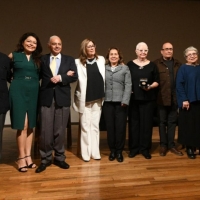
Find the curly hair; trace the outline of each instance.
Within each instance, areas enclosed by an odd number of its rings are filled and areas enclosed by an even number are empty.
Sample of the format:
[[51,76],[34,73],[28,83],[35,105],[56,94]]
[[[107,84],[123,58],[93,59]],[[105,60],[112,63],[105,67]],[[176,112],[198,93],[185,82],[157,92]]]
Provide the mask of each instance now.
[[119,48],[115,47],[111,47],[110,49],[109,47],[106,57],[106,64],[111,65],[110,61],[109,60],[109,55],[111,50],[116,50],[118,52],[119,58],[118,64],[124,64],[123,56],[122,53]]
[[22,52],[24,51],[23,42],[30,36],[34,37],[36,39],[37,43],[37,44],[36,48],[34,52],[32,52],[32,57],[35,63],[39,68],[40,64],[40,61],[41,63],[40,59],[42,51],[42,48],[41,43],[38,36],[34,33],[30,32],[26,32],[28,33],[23,34],[19,40],[18,44],[17,45],[16,52]]

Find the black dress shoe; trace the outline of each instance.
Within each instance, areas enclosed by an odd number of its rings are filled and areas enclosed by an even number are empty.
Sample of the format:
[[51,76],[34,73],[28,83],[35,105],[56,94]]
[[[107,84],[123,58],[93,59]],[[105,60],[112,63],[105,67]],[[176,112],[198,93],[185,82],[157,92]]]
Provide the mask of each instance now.
[[59,161],[55,159],[54,160],[54,164],[59,167],[63,169],[68,169],[70,166],[64,161]]
[[195,153],[194,155],[194,150],[190,148],[187,148],[186,150],[188,158],[193,159],[197,158],[196,157]]
[[138,154],[140,153],[136,152],[137,153],[130,152],[128,155],[129,158],[133,158],[134,157]]
[[47,169],[45,168],[49,166],[53,163],[50,161],[46,163],[41,163],[37,169],[34,171],[37,173],[39,173]]
[[118,153],[116,156],[117,161],[119,162],[123,162],[123,157],[122,153]]
[[142,151],[142,155],[143,155],[145,159],[151,159],[151,157],[150,153],[147,151],[143,152]]
[[109,156],[109,160],[111,161],[115,160],[115,153],[113,152],[111,152]]

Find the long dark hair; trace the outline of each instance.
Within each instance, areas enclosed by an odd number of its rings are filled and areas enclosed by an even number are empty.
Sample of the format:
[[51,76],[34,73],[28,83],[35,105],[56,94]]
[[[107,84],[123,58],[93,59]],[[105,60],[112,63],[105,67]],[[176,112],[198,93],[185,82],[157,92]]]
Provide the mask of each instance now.
[[35,63],[39,68],[40,64],[41,61],[40,60],[41,54],[43,49],[42,48],[41,43],[38,36],[34,33],[32,32],[28,32],[24,34],[23,34],[19,40],[18,44],[17,45],[16,52],[22,52],[24,51],[23,42],[30,36],[34,37],[35,38],[37,42],[37,46],[34,52],[32,52],[32,57]]

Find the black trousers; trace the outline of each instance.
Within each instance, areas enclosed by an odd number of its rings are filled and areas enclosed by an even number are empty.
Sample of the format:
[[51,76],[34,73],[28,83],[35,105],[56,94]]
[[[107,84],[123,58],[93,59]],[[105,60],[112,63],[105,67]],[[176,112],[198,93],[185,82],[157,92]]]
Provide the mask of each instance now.
[[103,112],[106,124],[107,133],[107,137],[108,145],[110,149],[111,152],[119,153],[123,153],[122,152],[124,148],[126,135],[126,131],[127,111],[127,105],[126,107],[122,107],[121,104],[121,102],[104,102],[103,108]]
[[0,161],[2,157],[2,143],[3,131],[5,120],[5,115],[7,114],[0,114]]
[[190,107],[189,110],[184,109],[180,108],[179,111],[178,130],[178,142],[186,146],[196,147],[200,147],[200,101],[198,101],[196,102],[190,103]]
[[160,146],[166,147],[170,149],[171,148],[175,147],[174,139],[175,135],[176,124],[177,120],[177,107],[176,105],[166,106],[159,105],[158,107],[159,123],[160,144]]
[[129,131],[129,148],[130,152],[134,154],[148,151],[151,149],[152,141],[152,137],[153,119],[153,115],[155,107],[155,102],[153,101],[143,101],[135,100],[131,99],[129,107],[128,123]]

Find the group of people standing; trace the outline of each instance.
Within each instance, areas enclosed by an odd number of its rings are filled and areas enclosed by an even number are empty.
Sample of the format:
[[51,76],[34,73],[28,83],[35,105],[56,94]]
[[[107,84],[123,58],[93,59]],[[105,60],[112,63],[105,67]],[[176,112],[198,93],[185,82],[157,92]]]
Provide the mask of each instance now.
[[[81,44],[79,58],[75,60],[71,57],[62,54],[62,40],[57,36],[50,36],[48,43],[50,53],[42,56],[42,48],[39,38],[33,33],[25,33],[20,39],[16,50],[7,56],[0,53],[0,82],[0,137],[2,141],[2,134],[6,113],[10,106],[11,127],[17,130],[17,141],[19,153],[17,162],[19,172],[27,172],[28,168],[36,168],[36,173],[40,173],[53,163],[63,169],[68,169],[70,165],[65,162],[64,138],[70,110],[71,100],[70,83],[77,81],[73,102],[73,109],[79,113],[81,132],[81,155],[84,162],[89,162],[91,158],[97,160],[101,159],[99,147],[99,123],[102,112],[106,123],[108,145],[110,150],[109,161],[116,160],[123,163],[123,153],[126,137],[126,124],[128,116],[129,150],[129,157],[132,158],[141,153],[147,159],[151,159],[150,153],[152,142],[153,116],[157,104],[159,120],[160,146],[160,156],[166,156],[168,150],[181,157],[183,153],[176,148],[174,140],[178,114],[179,116],[178,142],[186,147],[188,157],[192,159],[196,158],[195,149],[200,146],[200,123],[198,123],[200,112],[200,66],[198,62],[198,50],[193,47],[187,48],[184,53],[186,64],[182,65],[179,61],[173,58],[173,47],[171,43],[164,43],[161,50],[162,57],[153,62],[147,59],[149,49],[146,43],[142,42],[138,43],[135,50],[136,58],[125,64],[120,49],[113,47],[109,49],[105,58],[97,54],[95,41],[88,39],[83,40]],[[33,130],[39,117],[40,125],[40,137],[39,146],[41,158],[41,164],[37,167],[33,162],[31,156],[31,150],[33,135]],[[7,80],[11,83],[8,93]],[[54,160],[52,155],[54,150]]]
[[[33,135],[33,129],[36,125],[37,119],[40,123],[40,134],[39,149],[41,157],[41,163],[36,170],[36,174],[43,171],[52,164],[52,154],[54,150],[54,156],[53,163],[63,169],[68,169],[69,165],[65,161],[65,153],[64,142],[65,132],[68,120],[71,101],[70,95],[71,96],[70,84],[78,79],[77,69],[75,63],[74,58],[61,54],[62,46],[62,40],[57,36],[52,36],[49,38],[48,45],[50,53],[42,56],[42,47],[38,36],[34,33],[25,33],[20,39],[16,50],[8,55],[10,59],[5,55],[1,54],[0,64],[2,88],[1,93],[2,98],[0,98],[2,108],[1,119],[1,138],[6,111],[10,108],[11,127],[17,130],[17,140],[19,155],[16,161],[19,172],[27,172],[28,169],[38,167],[33,162],[31,156],[31,150]],[[10,82],[9,94],[8,92],[6,80]],[[41,79],[41,85],[38,83]]]

